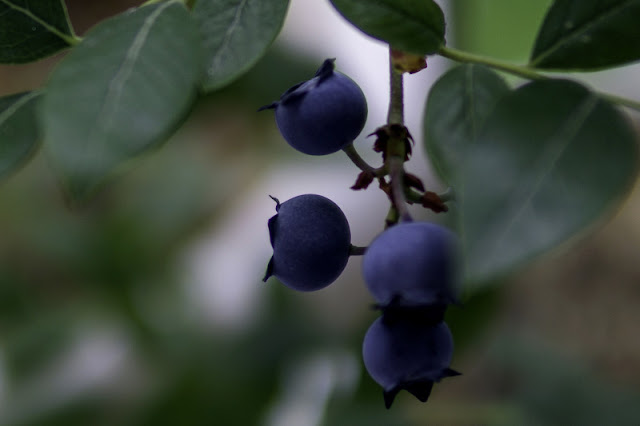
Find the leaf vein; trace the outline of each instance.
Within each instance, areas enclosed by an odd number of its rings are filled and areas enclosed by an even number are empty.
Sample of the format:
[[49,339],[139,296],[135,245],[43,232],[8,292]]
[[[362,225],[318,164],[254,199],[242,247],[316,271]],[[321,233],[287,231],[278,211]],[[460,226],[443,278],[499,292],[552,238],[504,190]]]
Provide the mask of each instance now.
[[73,37],[64,33],[58,29],[31,12],[30,10],[16,5],[8,0],[0,0],[0,3],[7,5],[10,9],[14,9],[18,12],[23,14],[45,28],[46,30],[55,35],[61,39],[66,43],[70,45],[73,45],[77,43],[77,40]]
[[135,64],[146,41],[149,33],[153,25],[164,10],[173,5],[171,1],[162,5],[145,19],[140,29],[134,38],[119,69],[110,82],[107,89],[107,94],[102,104],[101,111],[98,116],[98,122],[93,131],[88,138],[86,147],[93,147],[97,146],[93,142],[99,130],[103,132],[112,127],[115,114],[118,108],[120,99],[127,81],[133,71]]
[[4,125],[4,123],[12,117],[20,108],[38,95],[38,92],[32,92],[21,97],[15,102],[6,109],[0,113],[0,126]]
[[239,25],[240,20],[242,13],[246,6],[249,0],[242,0],[240,4],[237,7],[232,21],[227,30],[220,46],[216,51],[214,56],[214,60],[208,71],[209,75],[215,75],[216,72],[220,65],[220,62],[222,58],[222,52],[227,50],[234,32]]
[[592,93],[574,109],[573,113],[566,121],[564,126],[561,126],[555,134],[551,136],[548,143],[550,147],[541,157],[537,164],[533,168],[539,167],[539,172],[537,178],[529,185],[521,185],[522,190],[517,192],[512,199],[511,205],[511,209],[514,213],[508,223],[503,229],[500,235],[494,240],[493,249],[497,249],[509,233],[511,229],[518,221],[527,209],[532,200],[539,191],[546,177],[548,177],[563,154],[595,108],[596,108],[599,98]]

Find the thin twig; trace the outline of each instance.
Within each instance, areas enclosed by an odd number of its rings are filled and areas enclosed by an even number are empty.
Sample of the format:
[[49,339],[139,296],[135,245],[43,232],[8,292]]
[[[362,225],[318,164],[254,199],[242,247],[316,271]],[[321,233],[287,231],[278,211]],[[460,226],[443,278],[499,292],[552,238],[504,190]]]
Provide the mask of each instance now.
[[[390,186],[392,203],[401,221],[412,221],[409,211],[405,193],[404,176],[405,140],[397,135],[391,133],[387,145],[387,155],[385,164],[389,173],[390,179]],[[395,71],[393,65],[391,48],[389,48],[390,97],[388,116],[388,125],[390,129],[394,125],[404,126],[403,78],[403,74]]]
[[408,209],[407,201],[405,195],[403,158],[396,156],[391,156],[387,158],[391,184],[391,195],[392,193],[393,204],[397,211],[401,221],[411,221],[412,219]]
[[342,149],[349,158],[359,169],[363,171],[372,173],[375,177],[381,177],[385,175],[385,170],[384,166],[379,168],[375,168],[368,164],[359,154],[354,147],[353,142]]
[[390,84],[390,99],[387,120],[387,124],[404,124],[404,109],[403,86],[403,74],[395,71],[392,60],[391,51],[391,47],[389,50],[389,62]]
[[350,247],[350,251],[349,255],[352,256],[359,256],[364,255],[368,247],[364,247],[351,245]]

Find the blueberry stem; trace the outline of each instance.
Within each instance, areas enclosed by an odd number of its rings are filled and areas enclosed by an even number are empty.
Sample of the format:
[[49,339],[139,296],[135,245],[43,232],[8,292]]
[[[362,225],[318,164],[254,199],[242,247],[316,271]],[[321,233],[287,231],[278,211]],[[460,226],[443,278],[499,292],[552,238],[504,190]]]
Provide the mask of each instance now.
[[403,158],[396,156],[390,156],[387,160],[390,172],[391,190],[393,200],[393,204],[398,213],[400,221],[405,222],[413,220],[408,210],[408,206],[405,194]]
[[392,205],[389,210],[387,215],[385,219],[385,229],[391,226],[392,226],[398,222],[398,212],[396,208]]
[[359,154],[354,147],[353,142],[342,149],[349,158],[360,170],[371,173],[377,177],[382,177],[386,175],[386,171],[384,167],[375,168],[368,164]]
[[[391,196],[393,206],[396,210],[400,220],[404,222],[412,220],[409,210],[405,194],[404,173],[404,164],[406,152],[406,147],[405,140],[407,136],[404,132],[391,131],[389,135],[389,139],[387,143],[387,155],[385,164],[390,176]],[[403,81],[403,74],[395,71],[393,63],[391,46],[389,48],[390,97],[387,121],[389,129],[404,128]]]
[[[420,202],[420,200],[424,193],[411,188],[406,191],[407,200],[412,203]],[[447,202],[452,201],[456,199],[454,190],[450,187],[441,193],[437,193],[437,195],[443,202]]]
[[390,99],[387,120],[388,125],[397,124],[404,125],[404,110],[403,87],[403,74],[395,71],[392,58],[392,50],[390,46],[389,51],[389,62],[390,84]]
[[364,255],[368,247],[363,247],[351,245],[350,248],[350,256],[359,256]]

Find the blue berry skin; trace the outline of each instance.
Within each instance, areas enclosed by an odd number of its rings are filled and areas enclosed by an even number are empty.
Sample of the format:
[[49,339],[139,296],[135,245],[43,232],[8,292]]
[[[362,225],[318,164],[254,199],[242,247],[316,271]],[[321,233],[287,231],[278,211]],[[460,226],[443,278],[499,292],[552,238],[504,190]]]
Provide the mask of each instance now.
[[268,222],[273,254],[263,281],[273,275],[288,287],[300,291],[314,291],[324,288],[336,280],[345,268],[350,255],[351,239],[349,224],[342,210],[332,201],[320,195],[308,194],[295,197],[281,204],[277,200],[276,213]]
[[424,403],[428,400],[434,383],[446,377],[455,376],[461,374],[449,367],[453,351],[453,338],[447,325],[443,322],[427,327],[409,320],[401,320],[389,321],[383,316],[374,321],[366,333],[363,344],[363,356],[365,368],[371,377],[382,387],[386,407],[390,408],[399,390],[406,390]]
[[324,155],[336,152],[353,142],[363,129],[367,118],[368,109],[365,97],[359,86],[347,76],[334,70],[334,59],[326,59],[312,79],[295,85],[283,94],[280,100],[260,109],[275,109],[276,123],[284,139],[295,149],[309,155]]
[[[366,285],[380,308],[391,310],[413,309],[416,314],[427,313],[431,309],[457,302],[456,293],[457,245],[455,234],[446,228],[436,224],[424,222],[404,222],[389,228],[375,238],[366,251],[363,260],[363,274]],[[442,320],[442,314],[435,322]]]

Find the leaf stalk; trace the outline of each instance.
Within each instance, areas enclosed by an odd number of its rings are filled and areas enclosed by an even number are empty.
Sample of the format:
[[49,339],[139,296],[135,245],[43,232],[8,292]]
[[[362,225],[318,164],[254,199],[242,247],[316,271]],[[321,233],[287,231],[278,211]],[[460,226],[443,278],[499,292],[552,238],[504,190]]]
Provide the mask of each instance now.
[[[538,80],[551,78],[543,73],[542,70],[526,66],[518,65],[492,58],[467,52],[449,47],[443,46],[439,49],[438,54],[444,57],[458,62],[478,64],[483,65],[523,78],[531,80]],[[603,92],[596,92],[597,95],[610,102],[629,108],[640,111],[640,101],[630,99]]]

